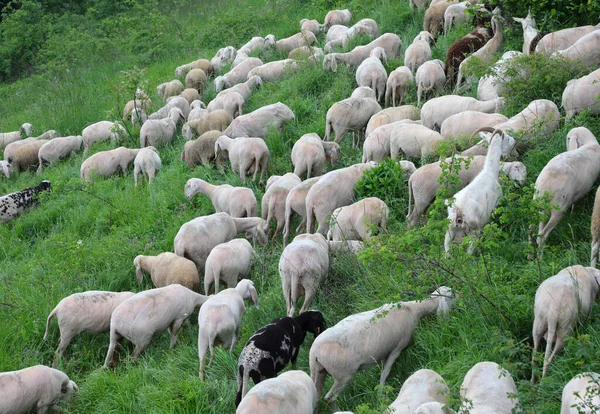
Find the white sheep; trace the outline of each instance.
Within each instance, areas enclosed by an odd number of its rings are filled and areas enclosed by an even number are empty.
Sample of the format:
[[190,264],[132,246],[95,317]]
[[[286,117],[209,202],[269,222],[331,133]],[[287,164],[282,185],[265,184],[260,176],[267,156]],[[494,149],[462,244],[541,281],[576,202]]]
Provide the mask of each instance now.
[[182,128],[182,134],[188,141],[198,135],[201,135],[209,131],[215,131],[213,130],[224,131],[232,122],[232,118],[230,113],[223,109],[216,109],[211,112],[205,110],[203,113],[199,114],[197,119],[185,123]]
[[225,212],[234,217],[257,217],[257,200],[252,190],[245,187],[234,187],[228,184],[218,185],[212,185],[202,179],[192,178],[187,181],[184,189],[184,193],[187,199],[191,200],[195,195],[199,193],[207,195],[211,200],[216,212]]
[[446,95],[440,97],[434,98],[425,103],[421,110],[421,119],[423,125],[431,129],[439,130],[443,121],[452,115],[469,110],[487,113],[498,113],[504,107],[504,98],[499,98],[489,101],[480,101],[474,98],[470,97],[455,95]]
[[204,278],[204,284],[205,294],[209,295],[213,282],[215,286],[215,293],[219,293],[221,283],[225,283],[229,289],[235,286],[239,279],[243,279],[249,276],[252,264],[252,259],[255,254],[254,250],[250,244],[246,239],[234,239],[227,242],[219,244],[212,249],[206,260]]
[[505,132],[513,134],[521,132],[520,137],[524,140],[539,136],[551,136],[558,126],[560,118],[559,110],[556,104],[550,100],[542,99],[532,101],[524,110],[510,118],[508,121],[494,125],[494,128],[502,129]]
[[330,53],[336,47],[346,48],[352,39],[358,36],[365,35],[374,40],[379,35],[379,29],[377,23],[372,19],[362,19],[349,28],[343,25],[334,25],[327,31],[326,42],[324,49],[326,53]]
[[383,109],[375,114],[370,118],[366,128],[365,133],[368,136],[377,128],[383,125],[388,124],[402,120],[413,120],[418,121],[420,117],[420,110],[416,107],[412,105],[402,105],[402,106]]
[[236,410],[236,414],[253,414],[257,413],[266,414],[275,414],[279,413],[292,414],[315,414],[318,400],[318,395],[314,384],[305,372],[298,370],[290,370],[274,378],[267,379],[254,386],[246,395],[242,400]]
[[183,114],[179,108],[174,107],[170,109],[168,117],[163,119],[148,119],[142,126],[140,133],[140,147],[143,148],[147,146],[159,147],[172,141],[173,138],[177,129],[177,124],[185,119]]
[[184,89],[179,96],[185,98],[188,102],[190,104],[196,100],[200,100],[201,98],[200,94],[198,90],[194,88],[188,88]]
[[437,154],[437,148],[444,139],[442,135],[431,129],[419,124],[411,124],[404,122],[394,123],[395,126],[391,131],[389,138],[390,146],[390,155],[392,159],[397,160],[401,154],[409,158],[420,158]]
[[295,116],[289,107],[279,101],[277,103],[264,106],[254,111],[236,118],[222,133],[232,138],[243,137],[257,137],[264,138],[268,135],[269,128],[277,128],[280,132],[284,123],[295,120]]
[[406,50],[404,56],[404,65],[410,69],[412,74],[415,74],[418,68],[424,63],[432,59],[431,45],[435,42],[433,37],[428,31],[422,31],[413,41],[413,42]]
[[140,128],[148,119],[148,116],[143,109],[139,108],[135,109],[131,112],[131,118],[132,126],[134,127],[139,124]]
[[339,144],[348,132],[352,131],[355,136],[357,135],[353,141],[354,146],[358,146],[360,142],[360,137],[364,135],[367,123],[371,117],[382,109],[377,100],[370,98],[349,98],[333,104],[326,113],[326,130],[324,140],[330,142],[332,132],[335,133],[335,142]]
[[139,255],[134,258],[133,263],[136,269],[136,277],[139,284],[141,284],[143,279],[143,272],[149,273],[153,284],[156,288],[167,286],[173,284],[179,284],[186,287],[191,290],[199,293],[199,285],[200,281],[198,272],[194,262],[170,252],[165,252],[155,256],[143,255]]
[[414,77],[410,69],[406,66],[400,66],[390,73],[386,83],[385,103],[386,107],[390,102],[390,97],[392,106],[396,106],[397,101],[399,106],[404,99],[411,85],[415,83]]
[[256,52],[263,52],[268,49],[273,47],[275,44],[275,36],[271,34],[263,38],[258,36],[252,37],[251,40],[238,49],[237,53],[239,54],[241,53],[247,55]]
[[538,251],[541,256],[546,238],[559,222],[571,205],[586,195],[593,185],[600,173],[600,146],[594,135],[585,126],[571,129],[567,135],[567,151],[560,154],[551,159],[541,171],[536,181],[534,198],[539,198],[550,192],[550,200],[553,207],[548,222],[540,222],[538,231],[537,244]]
[[12,166],[8,161],[3,160],[1,161],[0,162],[0,170],[5,177],[8,178],[9,178],[13,171],[13,167]]
[[165,100],[170,97],[179,95],[185,88],[181,81],[177,79],[164,83],[160,84],[157,88],[157,93],[161,98]]
[[196,265],[200,274],[204,274],[206,259],[213,248],[220,244],[228,241],[234,239],[236,235],[243,232],[247,237],[251,237],[263,245],[267,243],[267,238],[264,232],[265,221],[258,217],[244,218],[236,218],[232,217],[226,213],[222,212],[206,216],[199,217],[183,224],[174,239],[174,253],[182,257],[185,257],[193,261]]
[[81,150],[83,143],[83,136],[68,136],[66,137],[61,137],[50,140],[41,146],[38,152],[39,167],[37,171],[38,175],[43,169],[44,162],[45,163],[51,164],[60,159],[65,158]]
[[298,63],[292,59],[285,59],[283,60],[273,61],[254,68],[248,72],[248,78],[255,76],[259,76],[263,82],[275,82],[280,80],[296,71],[298,68]]
[[24,123],[18,131],[4,133],[0,133],[0,150],[4,149],[7,145],[11,143],[31,136],[34,130],[32,124],[28,123]]
[[92,176],[98,176],[107,177],[116,173],[121,169],[125,175],[126,174],[129,166],[134,160],[140,150],[141,149],[131,149],[123,147],[112,150],[99,152],[86,159],[82,164],[80,170],[80,175],[83,181],[91,181]]
[[[243,115],[243,107],[245,103],[243,96],[239,93],[235,91],[229,91],[228,93],[221,95],[220,94],[211,101],[206,108],[208,112],[212,112],[219,109],[225,110],[231,117],[232,120],[238,116]],[[191,112],[188,118],[189,120],[193,114]]]
[[83,129],[82,133],[84,149],[84,152],[88,152],[93,144],[100,141],[110,140],[114,146],[117,140],[127,135],[127,131],[123,126],[116,122],[106,121],[101,121],[90,125]]
[[327,32],[333,25],[347,25],[351,22],[352,18],[352,13],[347,8],[343,10],[332,10],[327,13],[324,19],[323,30]]
[[262,80],[257,76],[252,76],[245,81],[237,84],[229,88],[218,93],[216,97],[220,97],[229,93],[230,92],[236,92],[240,94],[243,98],[245,103],[250,97],[253,89],[262,86]]
[[374,228],[386,229],[389,215],[389,208],[383,201],[376,197],[368,197],[348,206],[340,207],[333,211],[330,221],[330,227],[327,236],[327,240],[339,241],[348,240],[352,240],[369,241]]
[[[492,100],[504,95],[505,92],[504,87],[505,83],[513,78],[507,72],[508,66],[513,59],[522,55],[522,52],[514,51],[508,51],[503,54],[501,58],[492,66],[492,74],[483,76],[479,79],[477,91],[477,98],[483,101]],[[521,74],[524,77],[528,75],[523,71]]]
[[253,173],[253,180],[255,182],[258,171],[260,171],[260,182],[263,181],[270,155],[269,150],[264,140],[260,138],[241,138],[233,139],[223,134],[215,143],[215,157],[218,158],[223,151],[226,151],[231,165],[232,171],[239,172],[242,183],[246,182],[246,173]]
[[495,362],[480,362],[475,365],[469,370],[464,379],[460,389],[460,393],[462,404],[458,412],[460,414],[486,414],[490,413],[499,414],[511,414],[516,412],[520,412],[517,388],[510,373]]
[[589,25],[587,26],[583,26],[565,29],[546,34],[537,44],[535,48],[535,53],[548,53],[548,54],[569,48],[582,37],[587,34],[599,29],[600,25],[593,26]]
[[275,44],[275,49],[280,52],[287,54],[292,51],[292,50],[302,46],[310,46],[316,42],[316,36],[312,32],[308,31],[303,31],[286,38],[278,40]]
[[439,315],[448,313],[454,302],[454,296],[451,288],[441,287],[432,293],[430,298],[420,301],[390,303],[376,309],[349,316],[323,332],[314,341],[309,355],[311,377],[317,388],[317,395],[321,395],[326,374],[333,376],[334,384],[324,399],[331,406],[335,406],[336,399],[359,370],[367,369],[381,363],[383,367],[379,383],[383,387],[394,363],[402,351],[410,344],[419,321],[422,317],[435,313]]
[[248,73],[254,68],[263,65],[262,60],[252,57],[246,59],[233,68],[227,73],[216,78],[214,82],[216,92],[220,92],[224,89],[229,88],[237,84],[244,82],[248,79]]
[[424,63],[418,68],[415,77],[415,82],[417,86],[417,92],[418,106],[420,106],[421,98],[431,92],[439,91],[444,85],[446,81],[446,77],[444,69],[444,64],[440,59],[435,59]]
[[[498,180],[503,143],[506,139],[505,133],[501,130],[495,130],[492,134],[490,145],[483,169],[467,186],[455,194],[453,203],[448,206],[448,217],[450,221],[445,237],[444,246],[447,256],[450,251],[450,245],[457,234],[461,233],[467,235],[474,234],[477,238],[484,226],[488,223],[502,193],[502,189]],[[470,243],[469,254],[473,252],[474,244]]]
[[185,77],[190,70],[198,68],[201,69],[209,76],[214,70],[214,69],[210,61],[206,59],[199,59],[194,61],[187,64],[182,65],[176,68],[174,74],[177,77]]
[[60,333],[60,342],[55,354],[53,366],[57,366],[60,358],[62,358],[65,351],[75,336],[82,332],[90,333],[94,334],[108,332],[110,325],[110,320],[113,310],[126,299],[133,296],[133,292],[86,291],[81,293],[76,293],[62,299],[50,313],[47,318],[44,340],[48,338],[49,329],[51,320],[56,317]]
[[600,405],[600,375],[592,372],[585,372],[577,375],[568,382],[565,386],[562,393],[561,414],[592,414]]
[[320,178],[320,176],[308,179],[295,186],[289,191],[285,204],[285,222],[283,234],[283,240],[284,248],[287,244],[287,241],[290,231],[291,220],[294,213],[299,215],[302,219],[296,230],[296,234],[306,227],[306,197],[309,190]]
[[227,47],[219,49],[215,56],[210,61],[213,68],[215,72],[219,72],[223,67],[229,63],[233,62],[236,56],[237,50],[232,46],[227,46]]
[[370,98],[377,99],[375,92],[370,88],[372,87],[365,86],[360,86],[356,88],[355,88],[350,97],[351,98]]
[[597,190],[595,197],[591,220],[591,226],[590,226],[592,238],[591,249],[591,267],[596,267],[599,255],[600,247],[600,190]]
[[140,173],[148,176],[149,184],[151,184],[156,174],[162,168],[161,160],[157,149],[151,146],[140,149],[134,160],[134,179],[135,187],[137,187],[138,177]]
[[589,110],[591,114],[600,114],[600,102],[597,98],[600,94],[600,68],[581,78],[569,80],[564,90],[562,96],[562,106],[565,110],[567,119],[571,118],[576,114],[585,110]]
[[371,52],[368,58],[361,62],[357,69],[355,78],[358,86],[366,86],[371,88],[375,93],[378,101],[383,101],[387,79],[387,72],[381,61],[382,59],[386,59],[385,49],[376,46]]
[[396,34],[390,33],[386,33],[381,36],[369,43],[370,44],[355,47],[352,51],[345,53],[329,53],[324,57],[322,66],[324,70],[331,70],[336,73],[338,64],[344,64],[353,68],[357,68],[363,60],[368,58],[372,50],[376,47],[381,47],[383,48],[388,59],[394,59],[398,57],[402,44],[401,40]]
[[463,136],[472,136],[474,132],[484,127],[491,127],[508,121],[507,117],[501,114],[493,113],[490,114],[477,111],[464,111],[446,118],[441,125],[440,132],[442,136],[447,139],[456,139]]
[[273,238],[283,229],[285,222],[285,210],[286,200],[290,190],[301,182],[299,176],[294,173],[288,173],[267,183],[266,190],[261,201],[261,212],[263,220],[266,220],[265,232],[267,231],[272,220],[276,221],[276,229]]
[[214,357],[214,346],[220,344],[232,352],[240,337],[241,321],[246,309],[244,302],[251,300],[258,309],[258,296],[253,282],[247,279],[242,279],[236,285],[209,297],[200,309],[198,317],[199,330],[198,335],[198,351],[200,363],[199,370],[199,378],[203,379],[207,351],[210,350],[210,358],[209,365],[211,365]]
[[[127,299],[114,309],[110,321],[110,341],[106,358],[103,368],[108,368],[114,353],[117,344],[123,338],[130,340],[135,346],[131,358],[136,359],[150,343],[154,335],[168,330],[170,337],[170,348],[174,347],[178,333],[184,322],[209,298],[197,293],[179,284],[173,284],[164,287],[143,291]],[[112,366],[116,366],[116,360],[112,360]]]
[[[397,397],[394,401],[388,408],[390,414],[421,414],[420,407],[424,404],[433,402],[447,406],[450,391],[443,378],[435,371],[428,369],[420,369],[407,378],[403,384]],[[450,412],[442,411],[443,414]]]
[[452,4],[445,10],[444,15],[444,36],[447,36],[449,29],[453,26],[458,25],[463,22],[467,20],[467,15],[465,11],[470,4],[470,1],[466,1],[456,4]]
[[553,56],[561,56],[573,61],[578,61],[588,70],[596,70],[600,65],[600,29],[584,35],[573,44],[566,49],[554,53]]
[[155,120],[158,119],[163,119],[169,116],[170,111],[174,106],[180,109],[185,119],[187,119],[191,110],[191,105],[185,97],[179,96],[174,96],[169,98],[168,97],[166,104],[158,110],[147,117],[147,119]]
[[320,33],[321,29],[321,25],[317,20],[301,19],[300,22],[300,28],[301,32],[305,31],[309,31],[311,32],[316,36]]
[[341,160],[341,150],[339,144],[332,142],[328,142],[322,141],[320,137],[315,133],[311,133],[301,136],[294,144],[291,154],[292,163],[294,166],[294,173],[300,177],[306,176],[307,179],[313,176],[319,176],[323,174],[325,167],[325,162],[329,161],[333,166]]

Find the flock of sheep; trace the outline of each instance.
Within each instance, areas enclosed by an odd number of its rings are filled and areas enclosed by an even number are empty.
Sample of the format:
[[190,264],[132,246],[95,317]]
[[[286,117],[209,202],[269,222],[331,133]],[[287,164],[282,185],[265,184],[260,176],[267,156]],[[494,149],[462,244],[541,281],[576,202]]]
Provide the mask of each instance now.
[[[449,225],[443,248],[450,255],[456,235],[478,236],[492,214],[502,193],[498,178],[501,172],[520,185],[526,181],[526,168],[521,162],[502,162],[527,150],[529,140],[550,134],[559,126],[559,108],[549,100],[536,100],[510,119],[496,112],[502,109],[506,63],[522,52],[508,51],[495,65],[494,74],[479,79],[478,99],[451,94],[427,100],[420,110],[412,105],[399,106],[415,82],[419,101],[448,83],[474,82],[463,74],[469,54],[489,63],[504,41],[499,11],[476,10],[477,25],[471,33],[451,44],[445,62],[432,59],[431,46],[440,32],[446,33],[452,25],[469,20],[465,10],[473,4],[433,0],[425,14],[424,29],[405,50],[404,64],[388,75],[382,61],[399,57],[402,45],[399,36],[388,32],[380,36],[377,22],[366,18],[349,27],[353,15],[347,9],[328,12],[324,24],[303,18],[300,33],[285,39],[255,37],[237,50],[231,46],[221,49],[212,60],[200,59],[175,69],[178,79],[159,85],[157,91],[167,104],[148,116],[152,101],[141,89],[124,109],[124,118],[140,124],[140,148],[118,148],[93,154],[80,167],[83,182],[127,171],[133,162],[135,186],[141,173],[151,182],[162,167],[158,149],[172,141],[180,124],[186,141],[181,158],[190,168],[214,162],[221,171],[226,158],[244,183],[248,174],[264,180],[270,156],[265,140],[268,131],[296,118],[284,103],[271,104],[244,115],[244,105],[262,82],[274,82],[320,60],[324,70],[336,71],[341,64],[356,70],[357,87],[352,96],[333,105],[327,113],[324,140],[315,133],[303,135],[290,152],[295,172],[268,178],[261,204],[261,219],[252,189],[214,184],[192,177],[183,188],[188,200],[200,193],[209,197],[216,212],[184,223],[174,239],[174,251],[133,259],[139,283],[147,272],[157,288],[137,293],[90,291],[65,297],[48,316],[45,339],[53,317],[58,321],[60,336],[55,365],[76,334],[111,332],[104,368],[117,364],[115,348],[123,337],[134,343],[133,358],[142,353],[155,335],[168,330],[173,348],[183,322],[199,308],[199,375],[202,380],[208,352],[211,362],[216,344],[235,350],[247,300],[258,306],[258,293],[249,277],[254,248],[240,234],[266,245],[271,221],[277,225],[271,239],[282,232],[285,247],[278,266],[288,313],[255,332],[238,357],[237,413],[314,413],[328,374],[335,380],[324,400],[336,410],[336,399],[358,371],[382,364],[380,384],[384,385],[394,362],[410,342],[421,317],[435,313],[443,316],[451,310],[455,295],[449,287],[438,287],[427,300],[395,303],[350,316],[327,329],[321,312],[307,310],[328,272],[330,251],[358,252],[376,227],[386,228],[390,208],[374,196],[355,202],[355,185],[366,172],[388,157],[418,158],[435,155],[439,144],[465,135],[482,139],[458,156],[416,168],[411,161],[399,161],[409,175],[408,227],[417,226],[435,197],[444,163],[460,162],[460,188],[448,206]],[[580,318],[588,315],[600,288],[600,270],[577,265],[565,269],[541,283],[535,297],[534,352],[546,338],[542,377]],[[546,239],[572,204],[589,192],[600,173],[600,146],[594,134],[583,126],[567,133],[566,151],[555,156],[537,177],[535,198],[549,193],[555,206],[548,221],[539,224],[537,243],[540,256]],[[523,53],[553,53],[582,61],[591,74],[569,82],[562,96],[567,118],[585,109],[599,114],[600,27],[588,25],[541,36],[532,17],[514,18],[524,26]],[[54,130],[32,139],[32,124],[24,124],[20,131],[0,135],[5,160],[0,162],[3,176],[52,163],[82,149],[87,153],[97,141],[110,140],[115,143],[127,133],[118,122],[101,121],[85,128],[80,136],[59,137]],[[60,371],[42,365],[0,374],[0,413],[58,410],[57,402],[70,399],[78,386]],[[509,372],[493,362],[479,362],[467,373],[461,388],[460,413],[509,413],[519,409],[517,390]],[[424,368],[407,378],[389,412],[419,414],[450,413],[449,390],[440,374]],[[600,407],[598,373],[582,373],[564,387],[561,413],[593,412],[579,404],[588,394],[595,408]],[[51,189],[46,182],[0,198],[0,220],[7,222],[35,203],[39,192]],[[325,164],[340,161],[340,142],[351,131],[357,147],[364,139],[362,163],[325,172]],[[307,332],[316,336],[310,351],[310,376],[296,369],[276,376],[289,362],[294,363]],[[600,241],[600,198],[597,194],[592,220],[592,266],[596,266]],[[232,70],[213,79],[218,95],[206,106],[199,99],[211,76],[230,65]],[[265,63],[253,56],[270,48],[290,54],[288,59]],[[361,34],[374,40],[344,53],[332,53]],[[290,225],[294,213],[303,219],[289,245]],[[327,33],[324,50],[314,46],[320,33]],[[411,7],[425,8],[427,1],[410,1]],[[299,316],[294,316],[299,298],[305,297]],[[205,296],[199,293],[203,274]],[[248,392],[250,378],[257,384]],[[382,110],[381,103],[394,105]]]

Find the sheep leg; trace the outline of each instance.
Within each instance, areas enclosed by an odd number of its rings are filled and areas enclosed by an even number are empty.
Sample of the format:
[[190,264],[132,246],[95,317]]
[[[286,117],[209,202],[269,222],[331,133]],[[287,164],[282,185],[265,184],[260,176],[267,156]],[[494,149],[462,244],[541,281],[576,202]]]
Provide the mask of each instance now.
[[352,376],[348,376],[341,379],[334,378],[334,384],[325,397],[325,400],[330,407],[334,412],[339,410],[337,406],[336,401],[338,397],[349,382],[352,378]]
[[305,293],[305,297],[304,302],[299,313],[301,314],[305,312],[310,306],[312,302],[314,296],[316,292],[316,290],[312,284],[308,284],[310,285],[304,287]]
[[596,240],[593,240],[592,244],[591,253],[591,267],[596,267],[598,258],[598,254],[600,246],[600,241]]
[[534,320],[533,329],[533,341],[532,364],[532,373],[531,382],[534,383],[535,381],[535,357],[545,330],[546,330],[546,326],[542,326],[539,320]]
[[457,228],[449,225],[448,231],[446,233],[445,237],[444,246],[446,257],[449,257],[450,253],[450,247],[451,243],[454,239],[457,233]]
[[139,186],[138,185],[138,176],[140,172],[140,168],[136,165],[134,169],[134,179],[135,187]]
[[291,287],[290,278],[286,275],[282,275],[282,287],[286,304],[286,310],[288,315],[292,314],[294,313],[290,312],[291,308]]
[[260,183],[263,183],[264,179],[264,176],[266,172],[268,160],[268,155],[263,155],[260,161],[261,174],[260,179]]
[[476,230],[473,235],[473,236],[469,242],[468,254],[471,255],[473,254],[475,247],[475,243],[480,237],[481,230]]
[[76,333],[66,329],[63,331],[61,331],[61,336],[59,345],[56,351],[54,360],[53,361],[53,368],[56,368],[60,359],[62,358],[64,353],[66,349],[69,345],[71,341],[76,334]]
[[348,132],[346,128],[342,127],[339,129],[334,129],[335,135],[335,139],[334,141],[339,144],[343,139],[347,132]]
[[148,339],[142,342],[137,343],[132,354],[132,358],[136,361],[139,356],[145,349],[148,345],[151,339],[151,338]]
[[296,229],[296,233],[299,233],[303,227],[304,228],[306,225],[306,217],[302,217],[302,220],[298,227]]
[[170,348],[172,349],[175,345],[177,338],[178,331],[179,331],[182,325],[185,320],[183,319],[176,319],[171,325],[168,329],[169,330],[170,338]]
[[299,282],[300,276],[296,273],[294,273],[291,278],[290,297],[290,308],[288,312],[288,317],[293,317],[295,310],[296,303],[299,298]]
[[103,368],[108,368],[111,361],[112,360],[112,367],[116,367],[117,358],[112,358],[115,354],[115,348],[119,341],[122,337],[120,334],[113,330],[111,330],[110,337],[110,342],[107,354]]
[[548,366],[549,366],[553,359],[555,355],[561,351],[563,349],[564,345],[564,340],[560,337],[556,336],[556,339],[554,344],[554,348],[547,361],[544,361],[544,365],[543,369],[542,378],[546,375]]
[[310,368],[311,374],[311,378],[315,385],[317,390],[317,396],[321,396],[323,389],[324,382],[327,375],[327,372],[323,366],[319,362],[315,361],[315,364],[319,364],[316,367],[312,366]]
[[404,347],[398,347],[391,352],[388,356],[384,364],[380,379],[381,390],[382,389],[390,373],[392,367],[394,363],[400,354]]
[[199,367],[199,378],[202,379],[204,378],[204,373],[203,373],[205,365],[206,359],[207,346],[206,342],[206,338],[204,338],[204,335],[199,335],[198,344],[198,351],[200,364]]
[[155,171],[152,167],[147,173],[148,174],[149,184],[151,184],[154,179],[155,175]]
[[537,240],[538,250],[538,254],[541,259],[546,238],[547,238],[550,233],[558,224],[562,218],[565,212],[562,210],[554,210],[551,212],[550,219],[542,229],[542,223],[540,223],[540,228]]

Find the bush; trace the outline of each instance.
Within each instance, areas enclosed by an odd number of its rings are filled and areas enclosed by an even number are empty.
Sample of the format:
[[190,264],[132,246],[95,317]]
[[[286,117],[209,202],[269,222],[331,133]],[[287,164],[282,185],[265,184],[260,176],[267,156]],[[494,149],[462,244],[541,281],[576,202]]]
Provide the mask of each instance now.
[[544,31],[551,31],[563,29],[571,26],[591,24],[597,24],[596,18],[600,13],[600,2],[589,0],[560,0],[556,1],[544,0],[533,0],[525,2],[518,0],[493,0],[489,2],[490,7],[501,6],[505,14],[512,17],[525,17],[530,10],[536,21],[538,28]]

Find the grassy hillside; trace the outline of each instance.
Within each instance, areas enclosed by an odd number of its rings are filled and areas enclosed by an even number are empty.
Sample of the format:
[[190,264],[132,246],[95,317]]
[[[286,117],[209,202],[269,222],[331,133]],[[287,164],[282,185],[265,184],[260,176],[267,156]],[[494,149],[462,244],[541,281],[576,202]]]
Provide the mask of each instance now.
[[[347,316],[394,301],[420,299],[443,283],[461,294],[448,320],[424,318],[416,332],[414,342],[399,358],[382,393],[376,390],[382,367],[359,373],[338,399],[339,408],[360,413],[380,413],[395,398],[404,380],[417,369],[428,367],[440,373],[451,387],[453,407],[457,409],[460,383],[471,366],[486,359],[502,364],[515,377],[523,410],[529,413],[558,413],[562,388],[576,373],[600,370],[600,312],[596,306],[588,322],[577,329],[551,367],[547,378],[534,386],[529,383],[534,292],[541,281],[569,265],[589,263],[589,225],[594,193],[577,203],[549,238],[543,261],[528,261],[527,228],[539,220],[536,207],[531,201],[533,183],[547,161],[564,150],[565,135],[573,126],[586,126],[600,137],[600,121],[585,114],[565,123],[551,136],[539,136],[535,148],[522,156],[530,175],[523,189],[505,182],[501,204],[472,257],[458,246],[451,259],[444,258],[442,245],[446,227],[444,206],[440,201],[435,204],[427,226],[408,231],[405,224],[407,196],[405,180],[390,162],[373,172],[359,187],[359,197],[379,196],[392,208],[389,231],[376,239],[360,256],[334,257],[332,267],[313,304],[332,325]],[[139,291],[153,287],[148,277],[138,286],[132,261],[136,255],[172,251],[174,237],[182,223],[214,211],[207,196],[187,201],[182,190],[189,177],[200,177],[212,183],[241,184],[239,177],[227,169],[223,176],[216,169],[199,167],[191,172],[179,158],[185,141],[179,133],[172,144],[160,150],[163,167],[152,186],[134,187],[131,173],[82,186],[78,170],[85,157],[82,153],[46,169],[41,176],[26,173],[0,180],[0,194],[9,193],[48,179],[55,190],[42,198],[41,205],[13,222],[0,226],[0,373],[42,363],[50,366],[59,337],[56,322],[52,324],[48,341],[42,341],[47,315],[64,296],[88,290]],[[92,12],[81,17],[81,37],[64,32],[46,52],[44,63],[34,75],[0,86],[0,131],[15,131],[24,121],[33,123],[38,132],[53,128],[65,135],[79,134],[87,124],[106,119],[117,120],[127,97],[118,90],[123,78],[120,71],[146,66],[143,77],[156,109],[162,104],[156,93],[156,85],[173,78],[174,67],[201,57],[211,58],[220,46],[240,46],[253,36],[273,33],[278,39],[297,33],[300,18],[322,19],[329,8],[351,8],[355,20],[368,17],[378,21],[381,33],[394,31],[402,38],[404,49],[421,29],[424,13],[410,10],[407,1],[282,1],[266,0],[199,2],[164,2],[162,11],[152,1],[146,10],[139,4],[114,18],[96,21]],[[79,335],[72,343],[60,368],[79,384],[80,395],[66,410],[73,413],[221,413],[234,412],[236,359],[245,342],[255,330],[286,312],[277,267],[283,247],[280,237],[259,248],[251,277],[259,292],[260,310],[249,306],[243,322],[242,337],[233,354],[219,348],[204,381],[198,380],[197,321],[193,316],[180,332],[177,346],[169,351],[167,334],[156,337],[137,363],[127,358],[133,347],[126,343],[119,366],[113,371],[100,370],[108,345],[108,335]],[[306,64],[300,72],[278,84],[265,84],[244,107],[245,112],[280,101],[291,107],[297,119],[266,139],[271,152],[269,175],[291,172],[290,152],[294,141],[307,132],[324,134],[326,110],[335,102],[349,96],[355,86],[354,74],[342,68],[338,73],[323,72],[320,66]],[[515,81],[504,114],[514,116],[533,99],[547,98],[559,103],[562,90],[578,69],[536,58],[523,62],[534,75],[526,81]],[[448,46],[471,29],[461,26],[436,42],[434,58],[444,59]],[[504,50],[521,50],[521,27],[507,27]],[[361,151],[351,148],[351,139],[345,138],[341,167],[359,162]],[[298,369],[308,370],[309,338],[299,353]],[[260,201],[265,186],[248,182]],[[274,52],[260,56],[266,61],[282,58]],[[94,145],[93,152],[112,148],[109,143]],[[206,103],[216,94],[210,87],[202,98]],[[401,59],[387,63],[389,71],[401,64]],[[136,136],[122,144],[131,147],[138,141]],[[321,401],[318,412],[332,411]],[[416,103],[416,93],[412,91],[407,103]]]

